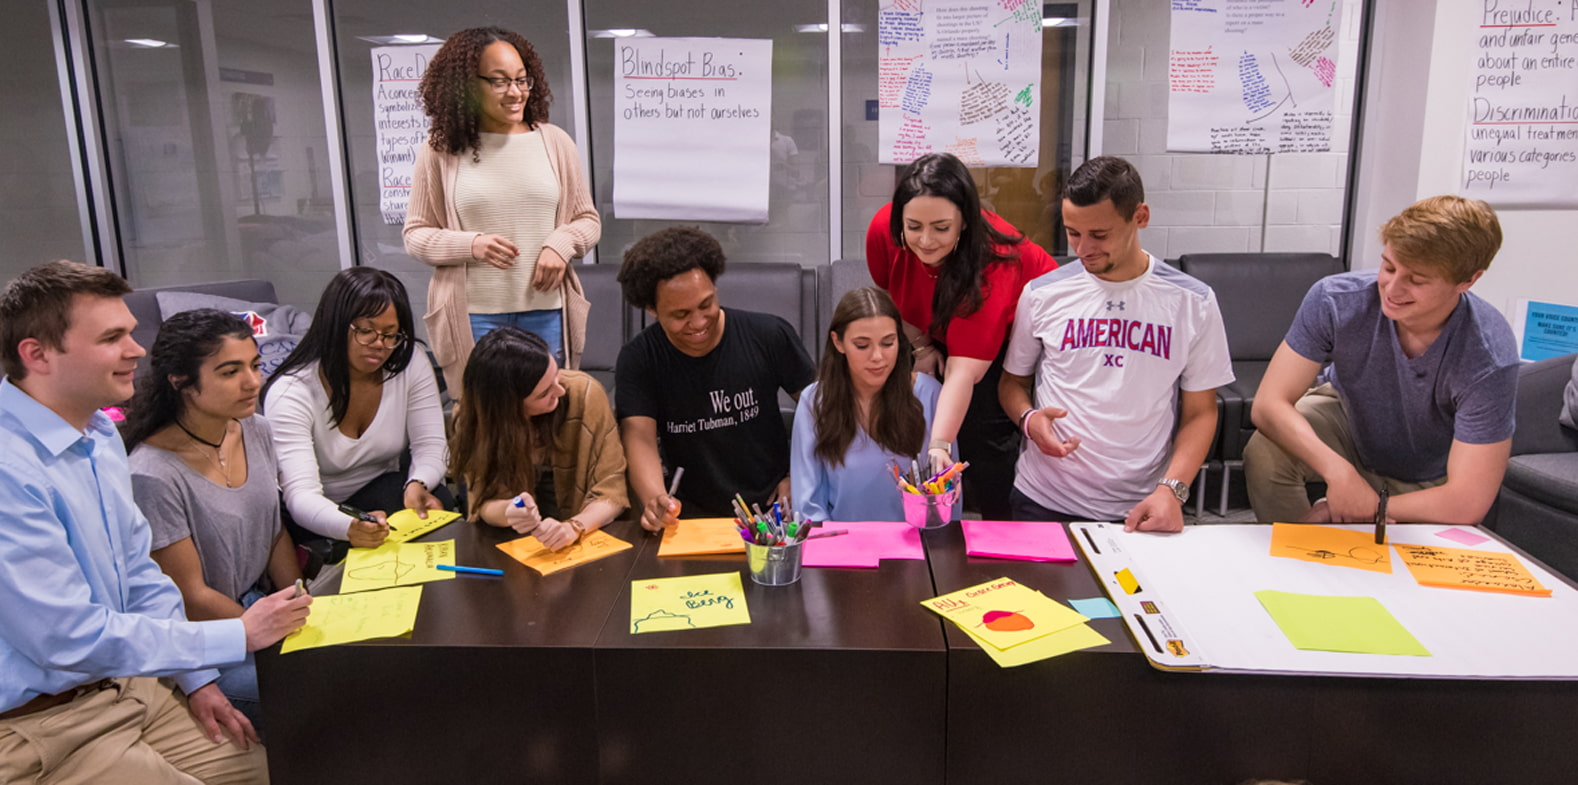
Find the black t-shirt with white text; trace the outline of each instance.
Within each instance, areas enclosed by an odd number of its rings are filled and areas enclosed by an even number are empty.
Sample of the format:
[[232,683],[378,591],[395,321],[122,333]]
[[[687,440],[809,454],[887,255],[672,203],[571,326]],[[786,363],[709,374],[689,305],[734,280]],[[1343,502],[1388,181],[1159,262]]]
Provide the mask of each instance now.
[[615,400],[618,417],[643,416],[655,419],[663,464],[686,469],[675,497],[683,503],[683,517],[731,517],[730,499],[738,492],[749,503],[764,503],[789,470],[789,438],[778,405],[778,389],[797,394],[814,379],[815,370],[793,327],[784,319],[768,314],[724,308],[724,332],[718,345],[704,357],[690,357],[673,346],[659,324],[650,325],[622,348],[616,366]]

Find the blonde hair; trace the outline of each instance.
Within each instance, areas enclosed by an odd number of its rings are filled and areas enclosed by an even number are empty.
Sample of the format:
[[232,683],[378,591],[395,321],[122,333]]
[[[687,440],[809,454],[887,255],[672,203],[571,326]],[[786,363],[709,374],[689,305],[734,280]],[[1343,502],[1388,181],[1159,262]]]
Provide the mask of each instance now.
[[1452,195],[1440,195],[1418,201],[1387,221],[1380,229],[1380,238],[1395,255],[1408,262],[1429,268],[1456,283],[1467,282],[1477,273],[1488,268],[1502,243],[1502,231],[1495,211],[1484,201]]

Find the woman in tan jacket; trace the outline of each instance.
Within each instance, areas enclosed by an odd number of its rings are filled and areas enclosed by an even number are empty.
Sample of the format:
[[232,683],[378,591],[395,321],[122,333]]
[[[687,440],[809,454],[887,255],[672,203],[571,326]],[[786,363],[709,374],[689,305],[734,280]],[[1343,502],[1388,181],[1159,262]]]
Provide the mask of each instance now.
[[578,368],[589,307],[569,261],[585,254],[600,238],[601,225],[573,142],[564,131],[546,122],[552,95],[533,45],[519,35],[496,27],[463,30],[448,38],[424,72],[419,91],[431,124],[428,143],[419,147],[404,233],[406,252],[435,268],[424,318],[432,347],[451,391],[458,391],[471,346],[489,330],[505,325],[520,327],[545,338],[564,367]]
[[625,475],[626,464],[612,410],[602,386],[592,377],[578,371],[560,370],[544,341],[534,334],[506,325],[479,339],[464,373],[463,393],[456,409],[454,435],[451,441],[451,473],[466,482],[470,518],[536,536],[548,548],[559,548],[613,520],[628,507]]

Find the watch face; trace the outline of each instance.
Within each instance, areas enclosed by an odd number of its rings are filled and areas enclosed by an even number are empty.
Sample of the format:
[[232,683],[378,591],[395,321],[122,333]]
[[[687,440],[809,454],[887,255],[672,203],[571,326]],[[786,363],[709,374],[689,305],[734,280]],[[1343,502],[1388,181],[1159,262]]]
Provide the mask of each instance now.
[[1188,486],[1178,481],[1169,478],[1161,483],[1168,488],[1181,503],[1188,502],[1189,490]]

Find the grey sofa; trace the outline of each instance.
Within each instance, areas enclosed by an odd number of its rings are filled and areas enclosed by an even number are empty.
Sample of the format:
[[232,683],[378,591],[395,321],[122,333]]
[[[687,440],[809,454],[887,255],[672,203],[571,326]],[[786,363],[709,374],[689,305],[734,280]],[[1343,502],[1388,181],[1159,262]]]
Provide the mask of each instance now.
[[1578,578],[1578,432],[1557,422],[1563,408],[1563,391],[1571,379],[1578,354],[1571,354],[1525,365],[1520,371],[1516,410],[1517,426],[1513,441],[1512,456],[1498,497],[1484,524],[1567,577]]
[[[138,289],[123,298],[137,323],[133,333],[134,340],[146,350],[151,350],[162,322],[160,307],[157,298],[158,292],[175,291],[215,295],[259,303],[278,303],[276,289],[271,282],[257,278],[232,281]],[[137,380],[141,380],[148,371],[149,363],[145,360],[138,365]]]

